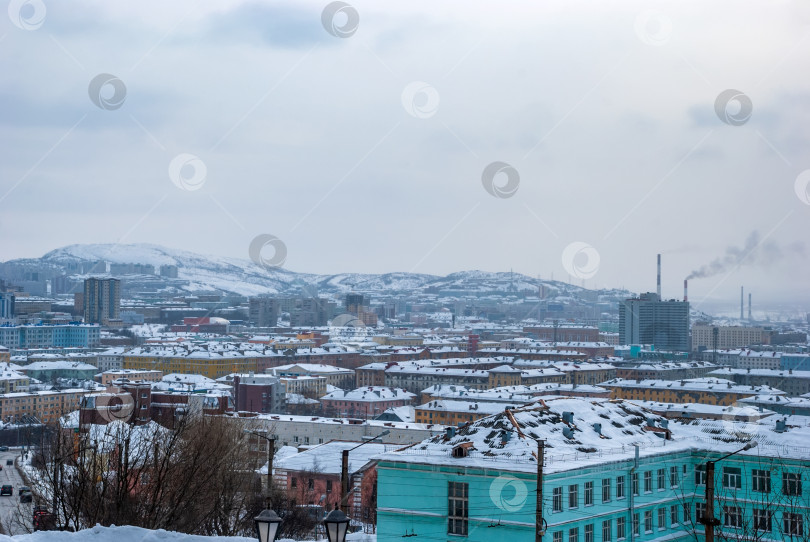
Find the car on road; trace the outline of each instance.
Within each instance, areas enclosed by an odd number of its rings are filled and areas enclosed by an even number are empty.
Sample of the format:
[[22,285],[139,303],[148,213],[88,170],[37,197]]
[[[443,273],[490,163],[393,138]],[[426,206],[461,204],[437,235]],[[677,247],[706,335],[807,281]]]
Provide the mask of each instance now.
[[33,494],[29,491],[25,491],[27,492],[21,492],[19,496],[20,502],[21,503],[32,503],[33,501]]
[[0,446],[0,452],[5,452],[9,451],[9,447],[7,446]]
[[0,487],[0,496],[13,496],[13,487],[10,485],[2,485],[2,487]]
[[8,466],[13,465],[14,462],[13,459],[7,459],[6,464]]
[[31,490],[30,487],[24,486],[19,486],[18,490],[18,494],[20,495],[25,492],[29,492],[30,494]]

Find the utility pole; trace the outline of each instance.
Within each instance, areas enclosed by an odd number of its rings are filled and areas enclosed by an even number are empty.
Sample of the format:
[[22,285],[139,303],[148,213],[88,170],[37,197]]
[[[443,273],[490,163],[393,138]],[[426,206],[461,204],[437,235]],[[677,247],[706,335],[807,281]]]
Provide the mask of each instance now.
[[348,471],[349,459],[349,450],[347,449],[342,451],[341,483],[341,499],[340,501],[341,509],[344,513],[348,512],[349,479]]
[[537,484],[536,507],[536,527],[535,542],[542,542],[542,538],[544,533],[543,522],[543,493],[542,489],[543,485],[544,445],[545,447],[545,440],[537,440]]
[[708,461],[706,464],[706,478],[705,497],[706,503],[705,514],[703,518],[705,539],[706,542],[714,542],[714,526],[720,522],[714,517],[714,483],[715,461]]
[[267,438],[268,448],[268,462],[267,485],[267,508],[269,509],[271,506],[272,493],[273,473],[273,463],[275,451],[275,438]]

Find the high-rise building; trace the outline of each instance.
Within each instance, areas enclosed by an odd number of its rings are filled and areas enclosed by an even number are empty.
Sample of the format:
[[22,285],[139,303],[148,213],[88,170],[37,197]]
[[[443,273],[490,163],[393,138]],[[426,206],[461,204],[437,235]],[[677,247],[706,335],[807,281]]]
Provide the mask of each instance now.
[[84,285],[83,301],[84,311],[84,319],[86,323],[98,323],[106,326],[110,321],[120,320],[120,280],[113,279],[90,278],[85,280]]
[[690,346],[689,333],[689,303],[685,301],[670,300],[663,302],[656,293],[651,292],[643,294],[637,298],[625,299],[619,306],[619,339],[621,344],[650,344],[661,350],[688,351]]
[[0,319],[10,319],[14,317],[15,301],[15,296],[10,292],[6,292],[0,291]]
[[346,301],[345,299],[346,308],[346,312],[352,314],[357,315],[361,311],[364,306],[364,296],[361,294],[355,294],[351,293],[346,295]]
[[249,300],[249,321],[259,327],[272,327],[277,325],[279,309],[279,303],[277,299],[266,297],[251,297]]

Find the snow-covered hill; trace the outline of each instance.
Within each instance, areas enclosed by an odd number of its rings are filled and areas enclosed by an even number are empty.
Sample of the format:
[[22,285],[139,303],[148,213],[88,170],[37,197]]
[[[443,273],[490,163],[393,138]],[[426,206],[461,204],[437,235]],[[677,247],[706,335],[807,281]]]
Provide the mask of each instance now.
[[525,275],[508,272],[462,271],[442,277],[433,275],[399,272],[380,274],[347,273],[324,275],[293,272],[283,268],[266,269],[250,260],[207,255],[150,244],[77,244],[56,249],[37,259],[14,260],[0,264],[0,273],[8,276],[23,269],[27,271],[39,271],[49,278],[64,275],[78,279],[84,278],[76,269],[88,268],[86,264],[99,261],[120,264],[151,264],[157,271],[161,265],[174,265],[178,267],[178,279],[167,279],[156,275],[132,277],[128,279],[153,283],[158,288],[189,292],[229,292],[246,296],[266,294],[312,295],[316,292],[322,294],[341,294],[352,291],[368,293],[405,294],[419,292],[454,295],[506,295],[538,291],[539,286],[544,286],[546,293],[552,296],[572,296],[584,291],[581,287],[556,281],[541,281]]

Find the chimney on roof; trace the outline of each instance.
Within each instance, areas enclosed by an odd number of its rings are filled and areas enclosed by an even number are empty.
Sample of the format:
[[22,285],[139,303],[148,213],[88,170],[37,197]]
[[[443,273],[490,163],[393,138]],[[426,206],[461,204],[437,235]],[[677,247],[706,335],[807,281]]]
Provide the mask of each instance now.
[[662,294],[661,289],[661,256],[660,252],[657,256],[657,294],[660,300]]
[[688,301],[688,280],[686,279],[684,279],[684,297],[683,301],[686,302]]

